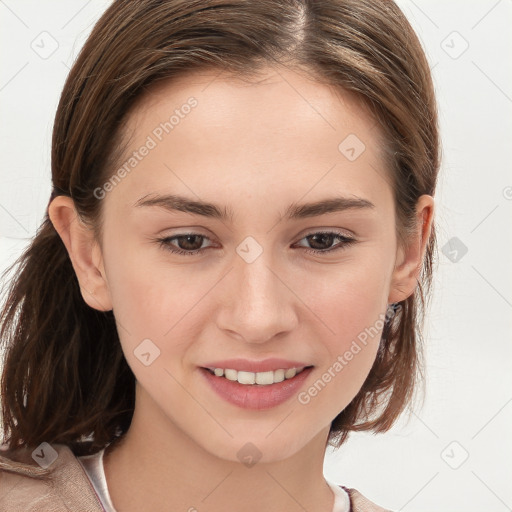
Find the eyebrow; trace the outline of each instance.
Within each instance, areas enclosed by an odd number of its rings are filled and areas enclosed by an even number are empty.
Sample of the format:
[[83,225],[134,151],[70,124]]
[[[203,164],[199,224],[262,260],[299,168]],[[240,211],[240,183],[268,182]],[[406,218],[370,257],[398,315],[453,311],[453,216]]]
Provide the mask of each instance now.
[[[183,196],[171,194],[164,195],[148,194],[137,200],[133,207],[160,207],[172,212],[178,211],[226,221],[232,221],[234,217],[233,210],[228,207],[222,207],[213,203],[193,200]],[[338,196],[308,203],[293,203],[285,210],[283,217],[287,220],[292,220],[309,218],[326,214],[350,210],[368,210],[376,207],[374,204],[368,200],[357,196],[351,197]]]

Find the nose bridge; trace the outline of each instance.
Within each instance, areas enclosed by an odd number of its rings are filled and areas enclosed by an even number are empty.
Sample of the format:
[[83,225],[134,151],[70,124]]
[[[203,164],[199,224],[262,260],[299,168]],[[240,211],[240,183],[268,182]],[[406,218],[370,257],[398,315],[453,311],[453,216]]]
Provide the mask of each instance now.
[[250,263],[243,261],[238,262],[238,269],[235,269],[235,274],[238,281],[242,303],[247,302],[254,307],[255,306],[268,304],[276,298],[276,294],[280,294],[279,286],[282,286],[276,276],[275,270],[272,272],[272,264],[270,256],[265,256],[262,254],[254,261]]
[[228,310],[223,312],[223,321],[221,327],[237,333],[247,341],[258,341],[263,342],[280,332],[292,329],[295,319],[291,300],[293,296],[284,283],[284,276],[280,277],[270,250],[266,250],[253,239],[242,242],[237,248],[238,255],[235,259],[234,269],[230,273],[230,278],[232,285],[229,292],[234,295],[234,300],[227,302],[231,305]]

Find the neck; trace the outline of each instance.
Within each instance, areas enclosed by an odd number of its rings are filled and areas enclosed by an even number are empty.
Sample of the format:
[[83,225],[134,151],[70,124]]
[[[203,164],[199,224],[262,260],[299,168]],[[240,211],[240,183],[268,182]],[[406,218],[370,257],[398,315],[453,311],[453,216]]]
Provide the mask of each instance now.
[[323,477],[323,464],[326,442],[329,428],[324,429],[304,447],[287,459],[270,462],[257,462],[252,465],[220,458],[207,451],[167,418],[153,402],[145,397],[143,404],[139,399],[142,392],[138,389],[134,415],[129,429],[120,442],[108,447],[104,455],[104,470],[111,498],[117,512],[127,512],[143,510],[163,511],[173,510],[218,512],[228,510],[242,510],[249,512],[315,511],[322,512],[331,512],[334,504],[334,495]]

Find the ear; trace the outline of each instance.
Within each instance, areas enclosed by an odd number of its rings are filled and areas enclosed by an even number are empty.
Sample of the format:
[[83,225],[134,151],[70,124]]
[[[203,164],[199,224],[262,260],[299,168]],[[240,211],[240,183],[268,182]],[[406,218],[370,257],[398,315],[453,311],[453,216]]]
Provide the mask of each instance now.
[[61,238],[67,250],[78,280],[84,301],[92,308],[101,311],[107,311],[112,310],[112,303],[104,268],[101,247],[94,238],[92,229],[83,222],[76,211],[72,198],[60,195],[54,198],[47,209],[50,220]]
[[390,293],[388,299],[388,303],[392,303],[399,302],[404,300],[414,293],[421,270],[426,248],[430,235],[432,226],[434,210],[434,200],[432,196],[428,195],[422,195],[418,200],[416,206],[416,223],[417,229],[415,233],[407,242],[406,247],[400,247],[397,251],[397,257],[390,286]]

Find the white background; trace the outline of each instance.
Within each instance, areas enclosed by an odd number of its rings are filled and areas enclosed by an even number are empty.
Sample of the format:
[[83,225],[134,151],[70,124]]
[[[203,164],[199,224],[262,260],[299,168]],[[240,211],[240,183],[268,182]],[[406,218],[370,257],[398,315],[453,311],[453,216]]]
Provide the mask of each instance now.
[[[356,488],[377,504],[399,511],[504,511],[512,509],[512,378],[512,292],[511,251],[512,175],[510,167],[512,148],[512,70],[510,52],[512,45],[512,0],[451,1],[401,0],[397,1],[421,39],[433,71],[438,98],[443,149],[443,162],[436,194],[436,217],[440,250],[432,306],[425,334],[427,377],[425,405],[400,421],[388,434],[352,434],[349,442],[337,452],[327,451],[324,475],[333,482]],[[36,231],[44,215],[50,193],[50,148],[52,123],[64,81],[72,63],[95,22],[110,3],[104,0],[32,1],[0,0],[0,32],[2,55],[0,74],[1,123],[0,128],[0,271],[6,268],[21,252]],[[49,58],[41,58],[32,48],[46,30],[59,46]],[[468,250],[457,262],[451,261],[448,251],[456,247],[455,236]]]

